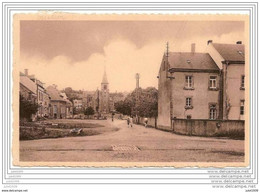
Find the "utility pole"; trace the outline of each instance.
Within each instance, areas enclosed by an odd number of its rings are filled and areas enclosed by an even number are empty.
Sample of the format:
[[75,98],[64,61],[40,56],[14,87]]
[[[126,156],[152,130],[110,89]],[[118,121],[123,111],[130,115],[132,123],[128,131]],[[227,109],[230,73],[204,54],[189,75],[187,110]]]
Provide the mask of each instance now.
[[165,53],[166,59],[166,79],[169,79],[170,80],[168,84],[169,88],[168,86],[170,93],[170,103],[169,101],[170,107],[170,122],[172,131],[174,131],[173,118],[173,108],[172,93],[172,79],[174,79],[174,77],[172,77],[169,71],[169,44],[167,41],[166,46],[166,55]]

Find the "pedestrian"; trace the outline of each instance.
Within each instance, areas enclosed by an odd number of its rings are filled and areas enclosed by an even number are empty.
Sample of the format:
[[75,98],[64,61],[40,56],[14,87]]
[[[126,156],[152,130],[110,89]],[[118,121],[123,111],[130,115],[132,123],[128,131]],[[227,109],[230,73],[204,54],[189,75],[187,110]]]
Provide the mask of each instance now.
[[148,123],[148,118],[144,118],[145,127],[147,127]]
[[113,123],[115,113],[113,111],[112,116],[112,121]]
[[133,117],[131,115],[130,120],[130,126],[133,127]]
[[129,129],[130,120],[129,116],[127,119],[127,124]]

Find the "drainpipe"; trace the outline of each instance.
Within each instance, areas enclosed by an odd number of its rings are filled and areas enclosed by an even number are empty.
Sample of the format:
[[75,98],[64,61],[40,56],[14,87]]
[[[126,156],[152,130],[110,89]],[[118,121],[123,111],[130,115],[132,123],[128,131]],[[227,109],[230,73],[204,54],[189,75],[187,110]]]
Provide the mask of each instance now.
[[224,84],[223,77],[223,70],[224,69],[220,70],[219,75],[220,76],[219,83],[219,114],[218,119],[223,119],[223,103],[224,105],[223,100],[223,93],[224,95],[223,88],[223,82]]

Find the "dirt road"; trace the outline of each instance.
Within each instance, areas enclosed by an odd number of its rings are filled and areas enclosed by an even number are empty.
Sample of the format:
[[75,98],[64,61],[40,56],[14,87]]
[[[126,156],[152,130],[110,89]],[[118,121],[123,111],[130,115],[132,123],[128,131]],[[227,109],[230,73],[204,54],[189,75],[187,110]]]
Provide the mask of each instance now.
[[193,137],[178,135],[151,128],[146,128],[139,125],[135,125],[131,128],[127,128],[126,121],[120,120],[115,120],[112,123],[110,119],[105,121],[98,121],[99,125],[101,123],[107,127],[117,127],[120,129],[115,132],[105,132],[101,135],[77,137],[72,137],[52,139],[31,140],[27,141],[20,141],[20,161],[60,161],[91,162],[181,162],[240,162],[244,161],[244,141],[240,140],[221,139],[215,138]]

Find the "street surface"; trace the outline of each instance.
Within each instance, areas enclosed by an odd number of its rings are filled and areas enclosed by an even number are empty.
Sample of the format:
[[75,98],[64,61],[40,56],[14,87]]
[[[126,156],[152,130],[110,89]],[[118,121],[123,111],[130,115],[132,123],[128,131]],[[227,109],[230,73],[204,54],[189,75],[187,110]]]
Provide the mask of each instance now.
[[[56,161],[60,162],[64,161],[87,162],[244,162],[244,141],[227,139],[183,136],[151,128],[146,128],[140,125],[133,125],[133,127],[128,128],[125,120],[119,120],[115,119],[113,123],[109,118],[108,120],[91,120],[91,122],[104,125],[109,128],[119,128],[119,131],[109,132],[104,132],[103,134],[91,136],[71,137],[52,139],[47,139],[20,141],[20,161]],[[78,120],[86,122],[88,120]]]

